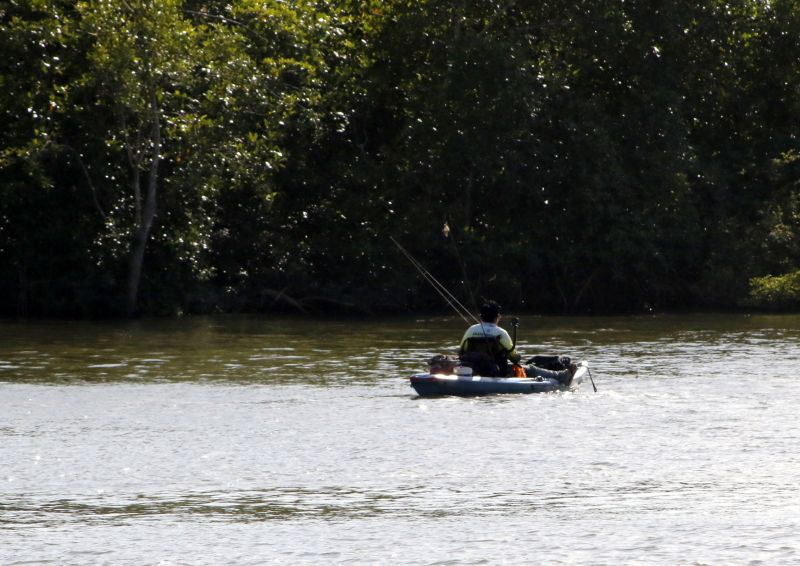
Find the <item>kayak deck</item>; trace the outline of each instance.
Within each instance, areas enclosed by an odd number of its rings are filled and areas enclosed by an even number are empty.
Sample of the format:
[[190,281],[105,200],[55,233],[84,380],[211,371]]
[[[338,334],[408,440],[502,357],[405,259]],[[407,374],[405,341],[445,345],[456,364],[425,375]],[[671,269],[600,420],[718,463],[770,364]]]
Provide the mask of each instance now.
[[501,378],[477,376],[468,376],[452,374],[436,374],[424,373],[412,375],[410,379],[411,385],[418,394],[423,397],[438,396],[473,396],[497,394],[520,394],[550,392],[567,389],[582,382],[588,370],[588,363],[584,361],[580,363],[569,386],[564,385],[556,379],[536,377],[515,377]]

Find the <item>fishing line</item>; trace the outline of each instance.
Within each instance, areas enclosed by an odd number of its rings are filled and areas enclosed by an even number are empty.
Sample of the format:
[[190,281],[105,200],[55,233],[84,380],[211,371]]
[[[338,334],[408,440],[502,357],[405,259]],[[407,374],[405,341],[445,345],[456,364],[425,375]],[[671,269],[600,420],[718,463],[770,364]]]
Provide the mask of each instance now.
[[477,323],[481,322],[441,283],[418,261],[400,244],[393,237],[389,236],[390,239],[398,248],[419,272],[434,288],[437,292],[460,317],[468,324],[472,323],[470,319]]

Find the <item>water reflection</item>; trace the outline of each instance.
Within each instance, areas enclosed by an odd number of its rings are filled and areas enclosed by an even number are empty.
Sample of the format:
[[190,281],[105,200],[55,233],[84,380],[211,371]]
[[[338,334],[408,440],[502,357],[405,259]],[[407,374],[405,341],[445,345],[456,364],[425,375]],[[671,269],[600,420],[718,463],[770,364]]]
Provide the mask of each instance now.
[[[0,381],[58,383],[221,381],[239,383],[302,383],[324,386],[373,383],[388,377],[404,376],[423,368],[427,359],[435,353],[453,353],[464,324],[455,318],[334,321],[237,316],[168,320],[80,323],[61,322],[0,323]],[[728,356],[730,365],[749,355],[749,349],[774,348],[776,364],[784,356],[797,356],[790,342],[799,337],[800,318],[791,316],[701,315],[679,317],[668,316],[600,318],[523,317],[518,345],[523,354],[564,353],[592,360],[594,371],[601,373],[614,367],[615,376],[634,377],[659,371],[664,378],[685,376],[684,368],[718,362],[719,355]],[[664,352],[670,352],[675,362],[664,364]],[[620,368],[620,359],[629,362]]]

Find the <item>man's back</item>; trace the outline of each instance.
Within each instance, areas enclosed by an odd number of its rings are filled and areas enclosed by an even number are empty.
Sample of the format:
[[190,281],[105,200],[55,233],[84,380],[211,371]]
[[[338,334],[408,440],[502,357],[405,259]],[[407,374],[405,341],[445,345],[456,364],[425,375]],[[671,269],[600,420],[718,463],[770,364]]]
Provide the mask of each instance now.
[[477,374],[488,376],[505,376],[507,368],[507,355],[513,349],[513,345],[507,332],[493,323],[484,322],[472,326],[466,330],[460,346],[460,358],[465,364],[470,365]]

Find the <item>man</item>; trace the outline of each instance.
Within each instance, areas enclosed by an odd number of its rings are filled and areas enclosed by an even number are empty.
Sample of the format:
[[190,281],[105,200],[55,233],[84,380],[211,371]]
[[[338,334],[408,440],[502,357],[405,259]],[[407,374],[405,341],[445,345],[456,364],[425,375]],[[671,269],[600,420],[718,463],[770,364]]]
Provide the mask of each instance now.
[[[501,308],[499,304],[491,300],[481,306],[480,315],[480,323],[473,325],[467,329],[462,339],[459,352],[459,357],[463,364],[471,367],[476,375],[495,377],[504,377],[509,375],[509,361],[515,364],[519,363],[521,356],[516,351],[513,343],[507,331],[498,326],[501,316]],[[567,387],[570,383],[577,367],[572,363],[568,369],[559,371],[547,370],[531,364],[524,367],[527,377],[540,377],[556,379]]]
[[507,331],[498,326],[501,308],[495,301],[488,301],[481,307],[480,314],[481,322],[468,328],[463,337],[460,346],[459,357],[464,364],[472,367],[475,374],[486,376],[506,376],[508,372],[508,362],[518,363],[521,356],[515,351],[513,343]]

